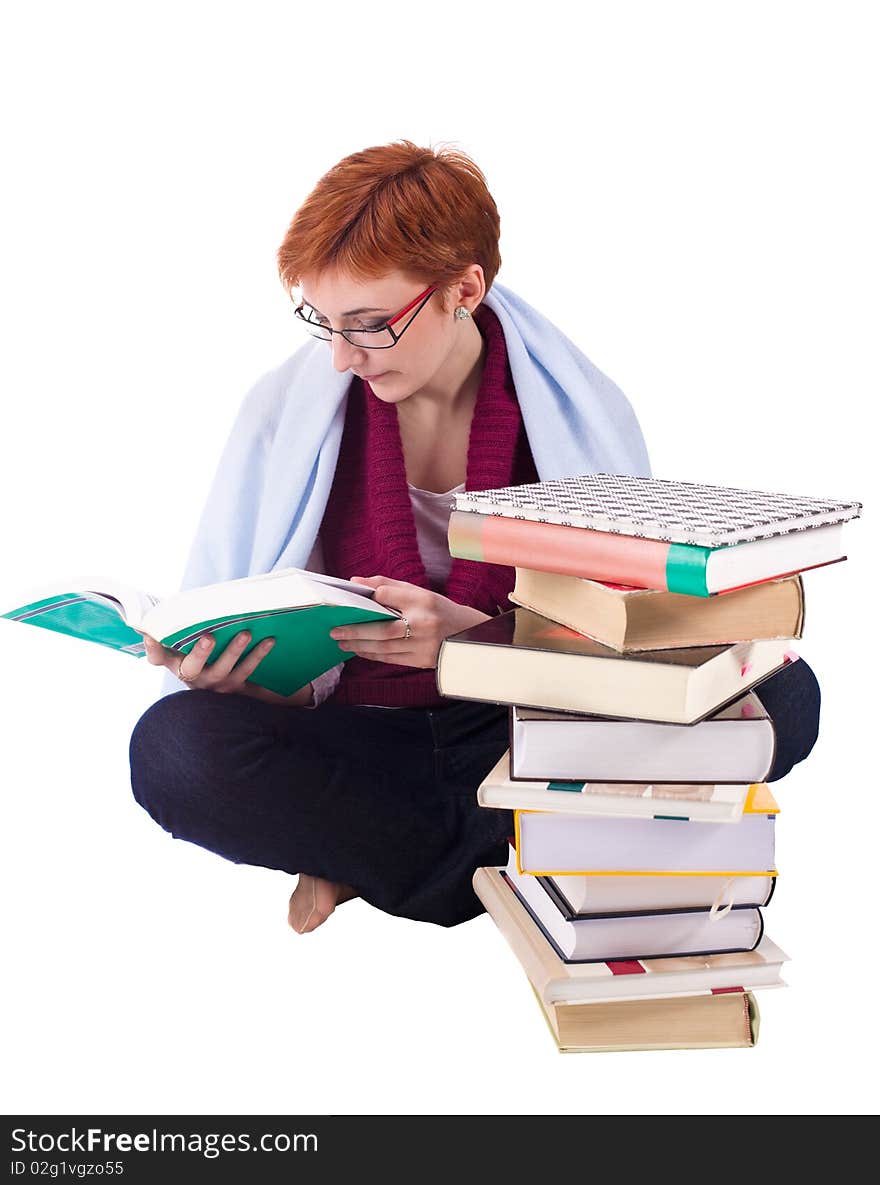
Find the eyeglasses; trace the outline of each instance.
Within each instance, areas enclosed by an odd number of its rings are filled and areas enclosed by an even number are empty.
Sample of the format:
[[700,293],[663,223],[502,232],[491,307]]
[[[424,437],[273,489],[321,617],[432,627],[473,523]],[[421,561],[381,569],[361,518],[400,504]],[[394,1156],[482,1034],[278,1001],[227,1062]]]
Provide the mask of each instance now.
[[[439,286],[434,285],[420,293],[405,307],[381,324],[359,328],[332,329],[323,317],[303,301],[297,307],[294,314],[306,327],[312,336],[328,342],[332,340],[332,334],[339,334],[347,341],[356,347],[368,349],[385,349],[394,347]],[[392,327],[415,307],[415,311],[400,331],[396,332]]]

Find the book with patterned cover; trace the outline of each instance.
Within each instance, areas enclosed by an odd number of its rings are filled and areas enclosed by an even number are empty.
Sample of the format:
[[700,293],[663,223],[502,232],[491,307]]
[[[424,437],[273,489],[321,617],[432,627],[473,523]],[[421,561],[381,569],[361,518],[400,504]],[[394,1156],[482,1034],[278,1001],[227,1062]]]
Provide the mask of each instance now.
[[454,510],[545,522],[640,538],[715,548],[847,521],[860,515],[863,503],[831,497],[823,498],[618,474],[597,473],[482,491],[465,491],[455,495]]

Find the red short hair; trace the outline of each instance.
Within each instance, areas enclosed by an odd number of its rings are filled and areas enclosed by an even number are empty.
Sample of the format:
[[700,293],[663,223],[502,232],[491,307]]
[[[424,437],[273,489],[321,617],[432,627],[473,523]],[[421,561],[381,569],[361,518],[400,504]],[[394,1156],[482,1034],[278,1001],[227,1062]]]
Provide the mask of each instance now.
[[373,279],[397,269],[425,284],[446,288],[475,262],[482,267],[488,292],[501,264],[499,249],[500,217],[481,170],[464,152],[449,148],[423,148],[405,139],[388,144],[372,147],[345,157],[322,177],[296,213],[278,252],[279,275],[287,291],[299,286],[303,276],[333,267],[347,271],[358,279]]

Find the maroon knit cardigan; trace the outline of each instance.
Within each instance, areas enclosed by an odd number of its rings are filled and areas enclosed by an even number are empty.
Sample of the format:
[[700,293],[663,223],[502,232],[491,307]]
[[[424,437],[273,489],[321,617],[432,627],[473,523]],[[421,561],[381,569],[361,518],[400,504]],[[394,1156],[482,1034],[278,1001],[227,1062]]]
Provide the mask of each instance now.
[[[430,589],[430,584],[420,556],[395,405],[378,400],[366,382],[355,378],[349,393],[344,430],[334,480],[320,531],[327,573],[341,577],[381,575]],[[509,366],[503,331],[496,315],[484,305],[477,308],[474,319],[488,347],[470,431],[465,485],[469,491],[537,481],[538,477],[527,440]],[[383,663],[355,656],[344,665],[339,684],[328,703],[422,707],[445,704],[437,690],[435,670]],[[514,568],[454,558],[442,595],[491,615],[513,607],[507,597],[515,582]]]

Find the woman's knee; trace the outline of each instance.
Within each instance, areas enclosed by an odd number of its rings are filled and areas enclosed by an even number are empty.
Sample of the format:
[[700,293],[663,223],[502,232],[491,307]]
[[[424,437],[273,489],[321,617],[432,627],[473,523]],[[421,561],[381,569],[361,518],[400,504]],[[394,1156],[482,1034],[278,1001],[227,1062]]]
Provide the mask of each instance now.
[[154,801],[157,788],[166,785],[172,772],[167,739],[179,726],[180,717],[186,714],[176,702],[183,699],[190,693],[183,691],[163,697],[150,706],[137,721],[129,741],[129,760],[132,790],[136,801],[155,817],[156,813]]
[[273,753],[278,742],[276,723],[266,705],[253,697],[194,689],[164,696],[149,707],[137,723],[130,738],[129,751],[132,789],[137,802],[168,831],[168,819],[235,816],[240,810],[243,797],[253,798],[255,791],[272,781]]
[[777,781],[808,756],[818,739],[820,722],[821,692],[815,673],[802,658],[786,666],[755,689],[758,696],[774,723],[777,749],[773,767],[766,781]]
[[187,788],[192,786],[204,776],[206,761],[212,752],[210,714],[213,705],[203,697],[212,693],[184,690],[159,699],[146,710],[133,729],[129,744],[129,758],[132,788],[135,799],[158,821],[163,813],[162,804],[170,798],[178,802],[186,797]]

